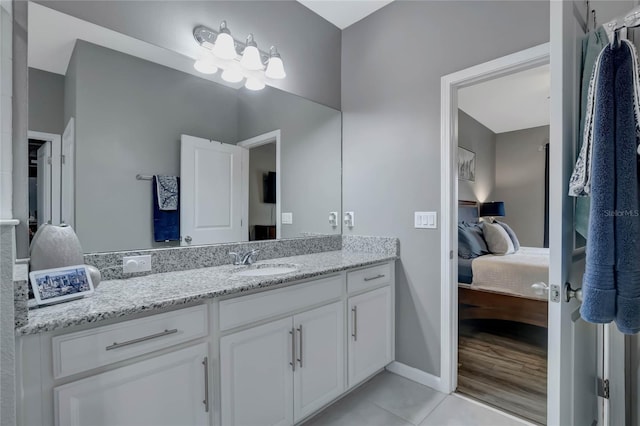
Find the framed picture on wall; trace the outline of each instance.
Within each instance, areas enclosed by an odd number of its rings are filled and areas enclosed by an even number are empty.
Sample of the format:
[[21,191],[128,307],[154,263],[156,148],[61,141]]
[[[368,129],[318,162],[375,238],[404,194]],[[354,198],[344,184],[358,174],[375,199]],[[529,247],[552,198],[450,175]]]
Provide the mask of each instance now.
[[458,147],[458,179],[465,180],[475,182],[476,154],[471,151],[461,147]]

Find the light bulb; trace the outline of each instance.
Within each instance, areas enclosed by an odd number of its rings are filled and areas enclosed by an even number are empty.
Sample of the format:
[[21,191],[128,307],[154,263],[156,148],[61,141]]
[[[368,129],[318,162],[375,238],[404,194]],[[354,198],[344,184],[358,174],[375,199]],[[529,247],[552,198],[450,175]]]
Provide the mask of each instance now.
[[260,53],[257,47],[257,43],[254,41],[253,34],[249,34],[247,38],[246,45],[240,63],[245,69],[250,70],[259,70],[263,69],[263,65],[261,60]]
[[265,72],[266,77],[273,79],[282,79],[286,77],[286,73],[284,69],[283,62],[280,55],[274,47],[272,47],[266,71]]
[[237,55],[235,48],[235,42],[231,35],[229,30],[227,27],[226,21],[222,21],[220,27],[220,31],[216,38],[213,50],[213,53],[219,58],[228,60],[235,59]]
[[213,61],[213,60],[209,54],[205,54],[200,57],[194,64],[194,68],[199,72],[205,74],[215,74],[218,70],[218,68]]
[[265,83],[262,81],[258,79],[254,78],[248,78],[245,84],[245,88],[255,91],[261,90],[265,88]]
[[244,78],[242,74],[238,70],[229,68],[229,69],[224,70],[224,71],[221,76],[223,80],[224,80],[230,83],[236,83],[240,82]]

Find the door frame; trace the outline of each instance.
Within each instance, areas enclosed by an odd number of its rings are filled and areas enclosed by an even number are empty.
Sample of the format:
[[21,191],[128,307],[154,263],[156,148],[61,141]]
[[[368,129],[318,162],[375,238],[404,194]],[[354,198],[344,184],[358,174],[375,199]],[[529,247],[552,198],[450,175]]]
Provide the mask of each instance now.
[[457,162],[456,149],[458,145],[458,90],[471,85],[540,66],[550,62],[550,43],[545,43],[441,77],[441,209],[441,301],[441,350],[439,390],[446,393],[453,393],[457,386],[458,360],[458,302],[457,273],[457,258],[454,254],[457,250],[457,207],[458,199]]
[[[275,142],[276,146],[276,239],[282,239],[281,207],[281,129],[271,131],[239,142],[236,144],[249,150],[264,145]],[[243,200],[246,204],[246,209],[248,212],[248,200],[249,194],[247,193]]]
[[51,143],[51,168],[52,172],[51,181],[51,223],[55,225],[60,224],[61,218],[61,198],[62,158],[61,135],[57,134],[28,130],[28,139],[35,139],[45,141]]

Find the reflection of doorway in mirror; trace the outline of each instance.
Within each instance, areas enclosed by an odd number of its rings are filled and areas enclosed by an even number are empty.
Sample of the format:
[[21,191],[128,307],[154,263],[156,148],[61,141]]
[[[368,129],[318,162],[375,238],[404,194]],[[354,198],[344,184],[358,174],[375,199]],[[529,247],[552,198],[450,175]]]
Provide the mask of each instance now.
[[249,181],[247,199],[247,203],[249,215],[249,241],[281,238],[281,216],[280,165],[280,130],[276,130],[240,142],[236,145],[249,149]]
[[60,224],[61,172],[61,139],[60,135],[38,132],[28,131],[28,167],[29,183],[28,188],[29,194],[29,240],[33,237],[38,227],[46,223]]

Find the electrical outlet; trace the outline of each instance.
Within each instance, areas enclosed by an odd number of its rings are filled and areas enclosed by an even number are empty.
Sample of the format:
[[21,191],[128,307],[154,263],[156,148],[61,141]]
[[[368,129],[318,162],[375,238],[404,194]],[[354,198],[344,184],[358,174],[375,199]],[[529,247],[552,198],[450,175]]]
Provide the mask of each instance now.
[[143,255],[141,256],[133,256],[123,257],[123,273],[134,273],[151,271],[151,255]]
[[346,211],[348,212],[344,212],[344,216],[343,221],[344,221],[344,225],[350,228],[354,227],[355,225],[355,213],[352,211]]

